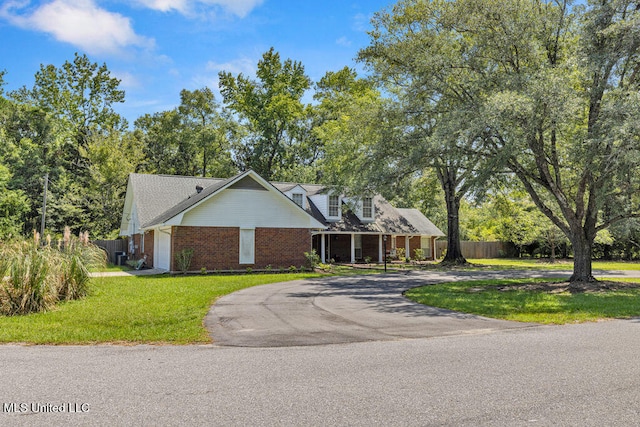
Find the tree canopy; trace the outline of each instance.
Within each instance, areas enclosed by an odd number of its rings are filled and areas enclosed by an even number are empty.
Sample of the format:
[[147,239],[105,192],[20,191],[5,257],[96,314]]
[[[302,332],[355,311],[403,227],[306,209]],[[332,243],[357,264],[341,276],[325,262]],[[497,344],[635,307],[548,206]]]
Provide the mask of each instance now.
[[620,220],[638,215],[638,188],[640,173],[640,97],[638,92],[640,63],[640,11],[636,1],[626,0],[591,1],[585,6],[571,6],[569,1],[516,0],[508,2],[493,0],[402,0],[393,8],[375,15],[370,46],[362,51],[361,58],[370,61],[377,73],[391,83],[394,90],[428,118],[427,125],[439,143],[451,141],[437,151],[446,153],[454,146],[456,151],[500,165],[518,178],[536,205],[571,241],[575,256],[573,282],[594,280],[591,271],[592,246],[597,232]]

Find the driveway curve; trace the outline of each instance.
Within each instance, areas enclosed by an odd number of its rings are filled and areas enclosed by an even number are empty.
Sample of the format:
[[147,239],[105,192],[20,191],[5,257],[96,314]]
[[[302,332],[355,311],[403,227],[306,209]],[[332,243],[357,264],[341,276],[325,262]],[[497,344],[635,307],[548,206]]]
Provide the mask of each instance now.
[[278,347],[316,345],[435,337],[440,336],[484,333],[499,330],[525,328],[539,325],[493,319],[426,306],[411,301],[403,296],[403,292],[414,287],[443,282],[492,278],[539,277],[562,277],[569,274],[565,272],[526,272],[506,271],[502,272],[416,272],[360,276],[330,277],[272,284],[253,287],[223,297],[214,304],[205,319],[205,325],[216,345],[251,347]]

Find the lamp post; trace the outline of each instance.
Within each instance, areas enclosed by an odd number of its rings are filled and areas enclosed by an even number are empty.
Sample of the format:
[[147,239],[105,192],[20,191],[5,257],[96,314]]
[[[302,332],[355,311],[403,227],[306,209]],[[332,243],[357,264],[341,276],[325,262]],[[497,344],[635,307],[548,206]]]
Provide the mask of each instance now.
[[385,235],[383,235],[384,247],[384,268],[385,274],[387,271],[387,257],[386,252],[387,246],[386,244],[387,240],[387,236]]

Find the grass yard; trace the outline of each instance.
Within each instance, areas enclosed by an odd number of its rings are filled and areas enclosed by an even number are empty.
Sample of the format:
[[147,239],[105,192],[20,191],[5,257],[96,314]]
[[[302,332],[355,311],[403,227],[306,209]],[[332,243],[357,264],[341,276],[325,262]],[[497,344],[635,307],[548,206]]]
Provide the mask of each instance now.
[[12,342],[42,344],[142,343],[163,343],[180,344],[207,343],[211,341],[203,325],[203,320],[212,303],[218,298],[238,290],[258,285],[320,276],[313,273],[295,273],[291,274],[221,276],[137,276],[96,278],[91,281],[91,294],[85,299],[63,303],[50,312],[10,317],[0,317],[0,342]]
[[[553,293],[520,289],[516,287],[526,284],[549,282],[549,279],[514,279],[510,280],[487,280],[450,283],[426,286],[409,290],[405,294],[409,299],[426,305],[489,317],[515,321],[548,324],[560,324],[593,321],[611,318],[630,318],[640,316],[640,287],[628,288],[604,292],[584,293],[573,293],[565,292]],[[640,284],[640,279],[615,279],[620,282],[631,282]]]
[[[497,269],[533,269],[556,270],[566,270],[571,271],[573,268],[573,260],[558,260],[554,263],[550,263],[543,259],[530,259],[526,258],[512,259],[494,258],[496,259],[469,259],[468,262],[480,265],[494,267]],[[616,271],[640,271],[640,262],[602,261],[593,261],[592,266],[593,270]]]

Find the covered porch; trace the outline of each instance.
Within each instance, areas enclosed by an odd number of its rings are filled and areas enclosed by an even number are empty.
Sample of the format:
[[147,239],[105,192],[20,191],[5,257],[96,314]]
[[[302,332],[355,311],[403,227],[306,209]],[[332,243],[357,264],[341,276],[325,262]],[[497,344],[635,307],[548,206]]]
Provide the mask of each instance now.
[[435,259],[435,244],[436,236],[414,235],[402,235],[365,232],[322,232],[312,235],[312,246],[319,255],[322,263],[333,261],[339,263],[354,263],[367,261],[380,263],[384,262],[385,257],[395,257],[397,248],[406,248],[405,257],[414,258],[416,249],[422,249],[425,259],[430,260]]

